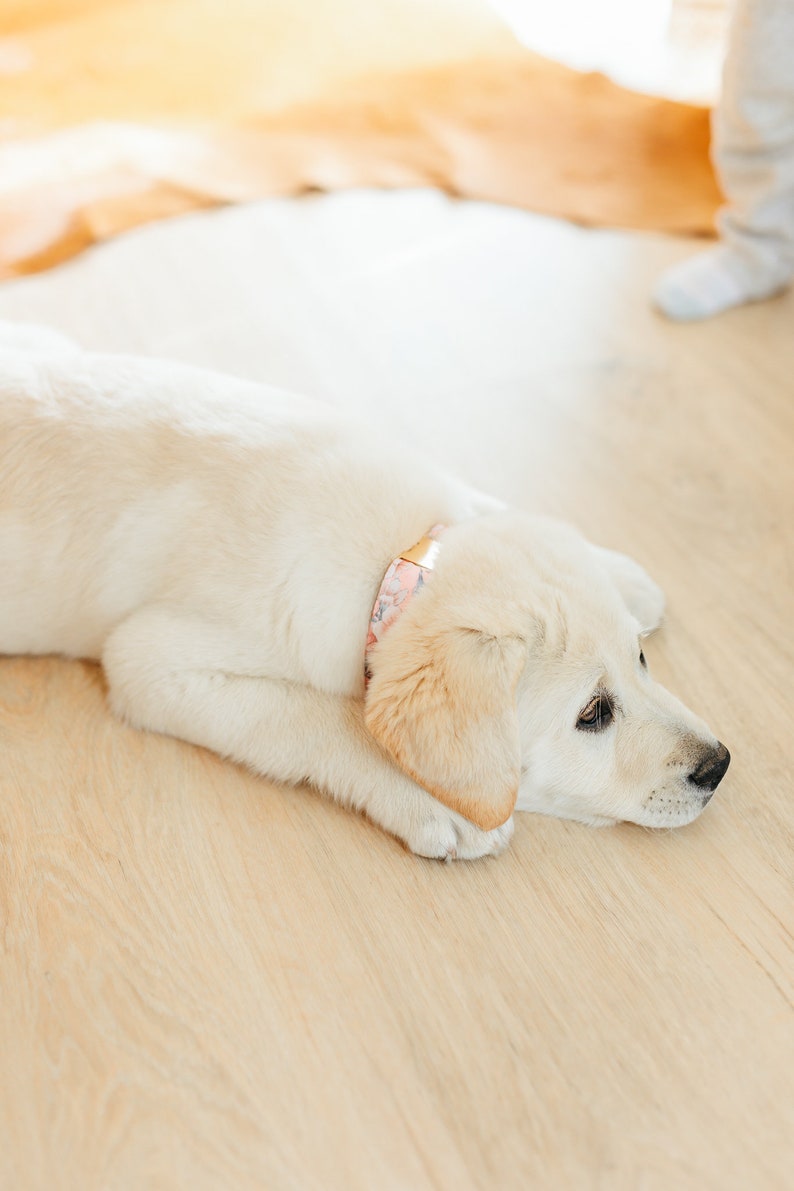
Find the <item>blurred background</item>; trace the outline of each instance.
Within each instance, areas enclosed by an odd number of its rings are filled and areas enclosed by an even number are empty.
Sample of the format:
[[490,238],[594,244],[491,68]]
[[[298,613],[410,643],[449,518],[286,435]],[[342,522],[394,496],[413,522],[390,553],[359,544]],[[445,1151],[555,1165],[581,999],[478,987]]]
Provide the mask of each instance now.
[[708,159],[708,105],[716,94],[726,19],[726,0],[563,0],[554,6],[529,0],[172,0],[6,0],[0,13],[0,277],[36,271],[135,224],[201,207],[265,196],[361,186],[398,187],[425,185],[596,224],[709,234],[719,196]]
[[548,56],[582,70],[600,69],[628,87],[697,102],[712,103],[718,90],[722,54],[731,0],[606,0],[596,5],[583,0],[563,0],[551,6],[528,0],[491,0],[494,9],[503,15],[524,44]]

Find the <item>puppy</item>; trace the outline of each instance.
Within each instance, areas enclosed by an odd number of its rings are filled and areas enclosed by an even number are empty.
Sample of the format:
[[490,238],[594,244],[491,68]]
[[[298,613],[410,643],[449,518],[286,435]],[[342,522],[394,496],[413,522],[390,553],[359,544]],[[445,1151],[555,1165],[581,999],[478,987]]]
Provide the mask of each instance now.
[[657,828],[686,824],[700,813],[727,769],[730,756],[705,725],[649,676],[640,642],[662,617],[663,595],[639,565],[623,555],[593,546],[564,524],[511,510],[441,473],[426,461],[311,401],[265,387],[167,362],[87,354],[52,332],[4,325],[0,333],[0,653],[59,654],[102,661],[114,711],[133,725],[198,743],[284,783],[309,783],[368,817],[420,855],[452,859],[499,853],[509,842],[516,807],[604,826],[622,819]]

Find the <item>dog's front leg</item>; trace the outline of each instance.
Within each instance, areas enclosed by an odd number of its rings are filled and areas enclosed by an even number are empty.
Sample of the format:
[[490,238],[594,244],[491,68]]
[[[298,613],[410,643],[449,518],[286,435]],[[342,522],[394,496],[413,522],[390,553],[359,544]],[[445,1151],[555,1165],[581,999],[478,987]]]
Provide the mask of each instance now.
[[200,620],[191,620],[162,608],[146,608],[129,617],[108,639],[103,655],[113,709],[132,724],[200,744],[281,782],[308,782],[346,806],[359,810],[418,854],[440,859],[471,859],[503,851],[513,834],[512,820],[492,832],[484,832],[438,802],[395,766],[365,728],[362,702],[254,673],[243,648],[226,633]]

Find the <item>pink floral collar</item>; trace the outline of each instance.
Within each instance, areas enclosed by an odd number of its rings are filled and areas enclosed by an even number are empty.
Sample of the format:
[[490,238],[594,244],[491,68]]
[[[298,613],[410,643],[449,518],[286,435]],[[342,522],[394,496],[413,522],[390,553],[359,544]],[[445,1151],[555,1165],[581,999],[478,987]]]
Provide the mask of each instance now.
[[371,676],[370,663],[371,652],[387,631],[405,609],[416,592],[421,589],[434,566],[441,547],[438,539],[446,527],[438,523],[418,542],[392,561],[387,570],[375,601],[371,617],[365,652],[365,683],[369,682]]

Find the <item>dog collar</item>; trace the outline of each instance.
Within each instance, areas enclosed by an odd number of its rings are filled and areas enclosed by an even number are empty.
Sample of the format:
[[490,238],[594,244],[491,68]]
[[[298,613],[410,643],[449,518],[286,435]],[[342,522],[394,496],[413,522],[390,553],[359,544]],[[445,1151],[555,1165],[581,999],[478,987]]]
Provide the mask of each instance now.
[[370,663],[371,651],[405,609],[416,592],[421,589],[434,566],[440,549],[439,537],[446,527],[438,523],[415,544],[392,561],[387,570],[378,592],[372,612],[365,651],[365,682],[369,682],[371,676]]

